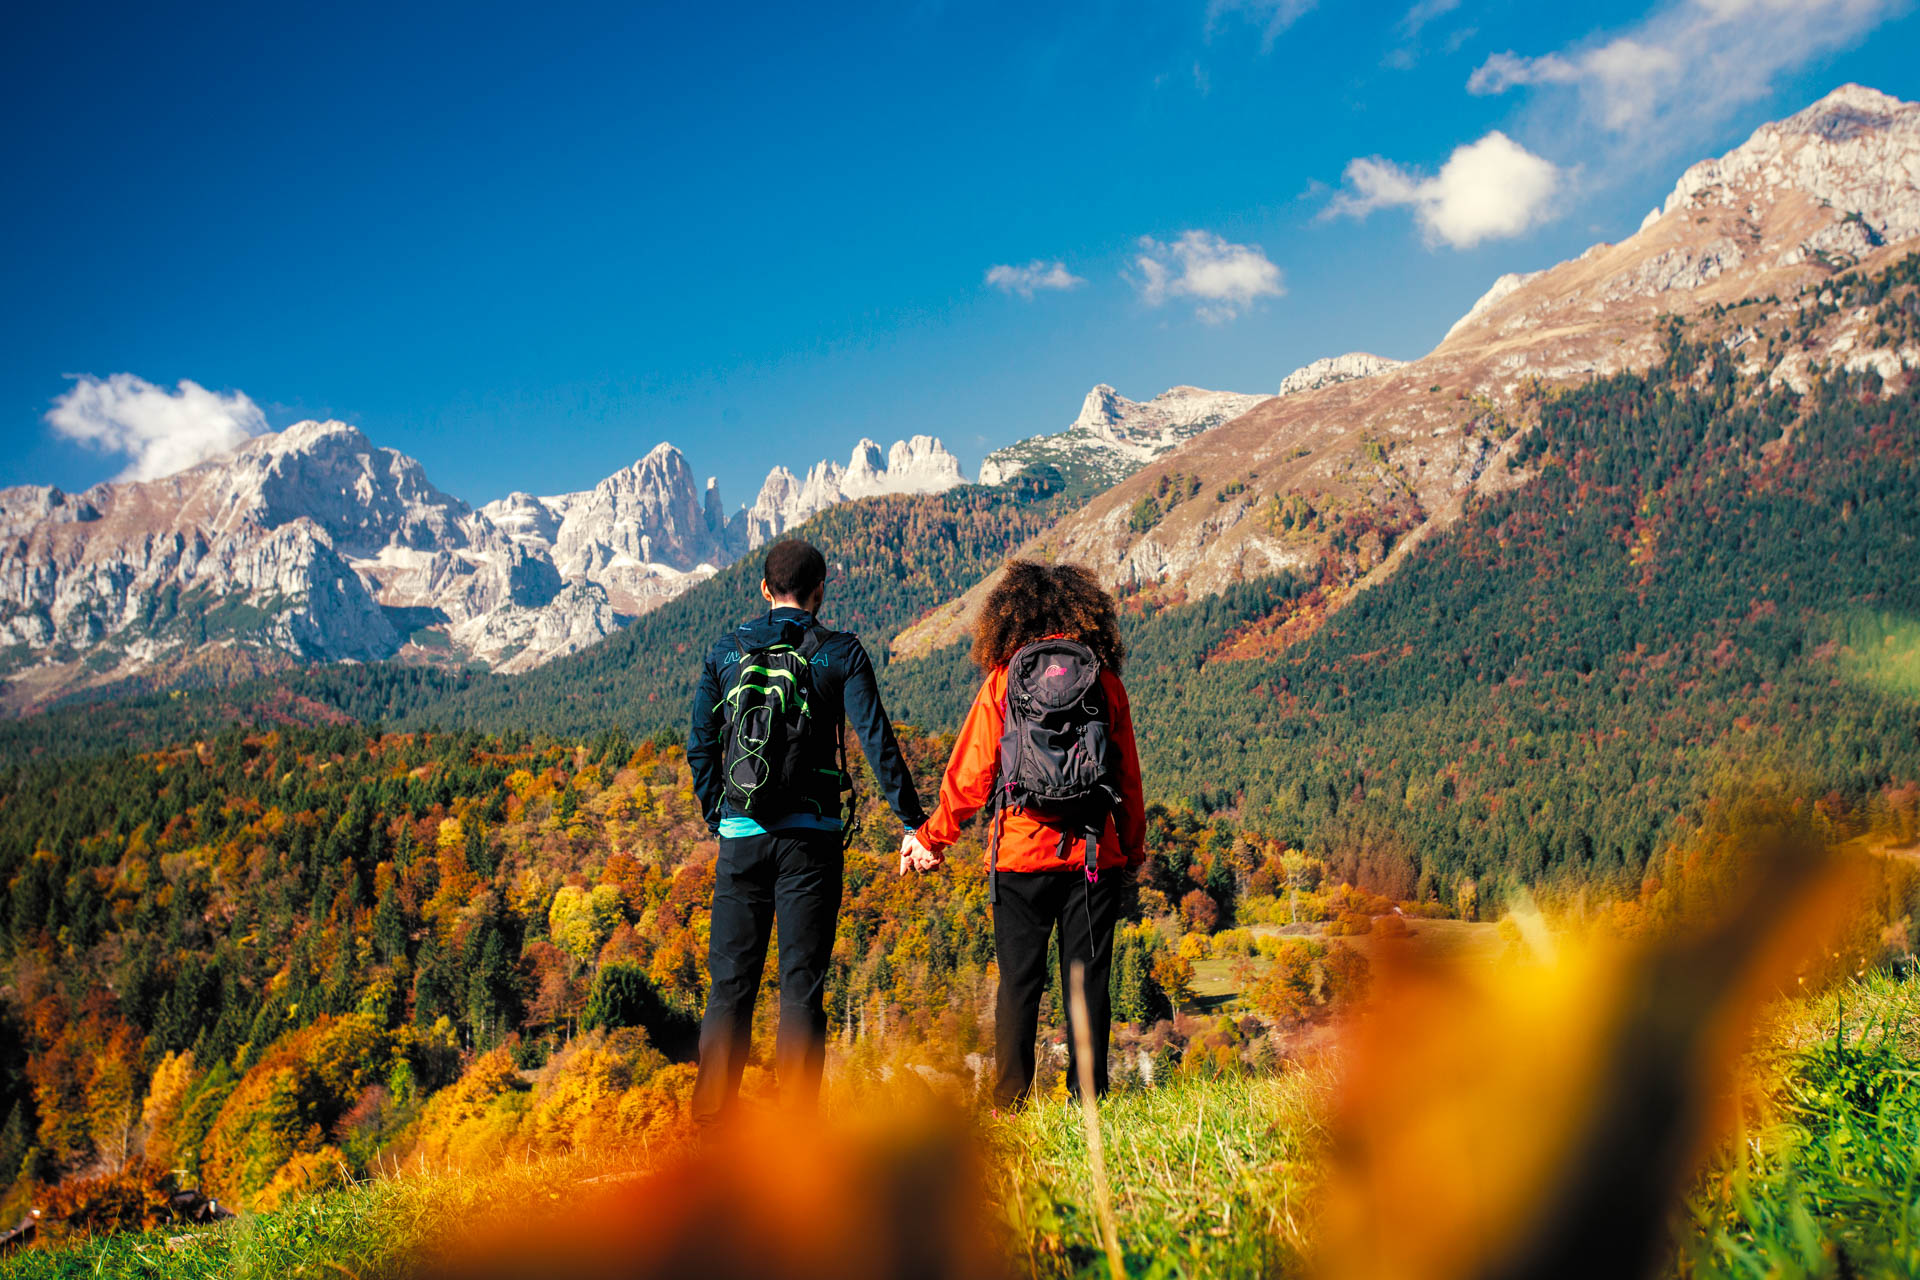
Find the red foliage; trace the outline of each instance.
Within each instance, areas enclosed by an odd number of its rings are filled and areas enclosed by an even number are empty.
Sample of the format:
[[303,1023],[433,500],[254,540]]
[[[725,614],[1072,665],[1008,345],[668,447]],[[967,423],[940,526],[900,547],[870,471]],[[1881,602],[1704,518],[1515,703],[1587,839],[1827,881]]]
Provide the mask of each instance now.
[[1180,901],[1179,911],[1182,920],[1187,929],[1192,932],[1211,933],[1219,921],[1220,909],[1212,896],[1202,889],[1195,889],[1186,894]]

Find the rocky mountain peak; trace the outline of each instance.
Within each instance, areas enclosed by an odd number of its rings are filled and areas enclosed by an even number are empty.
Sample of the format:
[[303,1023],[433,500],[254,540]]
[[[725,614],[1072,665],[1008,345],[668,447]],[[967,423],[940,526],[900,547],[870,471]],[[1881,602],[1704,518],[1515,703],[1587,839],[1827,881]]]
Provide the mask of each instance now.
[[1741,209],[1754,219],[1792,192],[1811,197],[1853,230],[1819,227],[1805,247],[1806,251],[1858,253],[1875,245],[1920,234],[1920,106],[1862,86],[1848,83],[1786,120],[1761,125],[1745,143],[1723,156],[1699,162],[1685,170],[1659,211],[1662,216],[1695,206],[1716,205]]
[[1095,385],[1084,397],[1079,414],[1063,432],[1033,436],[989,454],[981,465],[980,484],[1000,485],[1030,466],[1045,465],[1104,487],[1202,431],[1247,411],[1266,397],[1214,391],[1184,385],[1173,387],[1142,403],[1127,398],[1107,383]]
[[1084,398],[1081,409],[1069,429],[1076,428],[1096,433],[1107,431],[1123,416],[1123,405],[1131,406],[1133,402],[1125,400],[1112,385],[1101,383],[1095,385]]
[[218,508],[223,528],[242,518],[270,529],[304,518],[321,527],[337,548],[350,555],[373,555],[386,545],[422,547],[460,538],[458,522],[470,512],[467,504],[436,489],[417,460],[392,449],[375,446],[358,428],[338,421],[303,421],[278,432],[255,437],[226,457],[207,462],[184,475],[211,487],[202,494]]
[[1371,377],[1401,366],[1406,362],[1363,352],[1354,352],[1338,356],[1321,358],[1295,370],[1284,378],[1279,385],[1278,394],[1283,396],[1361,378]]
[[913,491],[924,492],[942,490],[964,482],[958,458],[947,450],[939,438],[923,434],[917,434],[895,443],[889,448],[886,471],[901,484],[910,484]]
[[879,443],[865,437],[859,441],[845,466],[827,460],[816,463],[801,480],[784,465],[771,468],[753,504],[734,518],[729,527],[730,536],[752,550],[820,511],[847,500],[886,494],[934,493],[965,483],[958,459],[935,437],[918,435],[894,443],[883,457]]
[[596,489],[659,493],[684,488],[691,493],[693,487],[692,470],[682,452],[670,443],[662,442],[627,467],[613,473],[601,481]]
[[1786,120],[1762,128],[1762,132],[1772,129],[1784,134],[1797,133],[1816,134],[1830,141],[1843,141],[1867,131],[1895,126],[1899,118],[1911,112],[1914,106],[1881,91],[1855,83],[1846,83]]
[[603,570],[625,568],[645,571],[656,565],[684,573],[702,564],[714,567],[730,561],[722,534],[709,525],[706,495],[696,490],[693,473],[682,451],[663,442],[630,466],[610,475],[589,492],[548,500],[563,515],[553,543],[554,561],[563,577],[598,580]]
[[359,428],[339,420],[301,420],[276,433],[268,433],[258,438],[271,453],[307,452],[329,447],[357,448],[362,451],[372,450],[372,444]]

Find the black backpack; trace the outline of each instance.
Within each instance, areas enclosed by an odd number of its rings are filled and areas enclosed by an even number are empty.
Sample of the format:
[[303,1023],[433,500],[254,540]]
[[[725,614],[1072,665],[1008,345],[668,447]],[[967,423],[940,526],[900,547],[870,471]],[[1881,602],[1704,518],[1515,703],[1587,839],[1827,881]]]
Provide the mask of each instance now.
[[743,646],[720,706],[722,774],[725,799],[738,812],[755,820],[810,810],[824,816],[837,810],[847,777],[844,767],[825,767],[840,749],[837,725],[819,721],[811,662],[831,632],[815,625],[796,638],[797,626],[788,626],[777,641],[752,650]]
[[[1008,666],[1003,735],[999,747],[989,858],[990,871],[997,877],[998,847],[1005,811],[1017,807],[1061,830],[1060,852],[1063,859],[1075,838],[1083,841],[1087,880],[1098,879],[1097,854],[1098,840],[1111,814],[1120,807],[1119,755],[1111,736],[1110,710],[1099,678],[1102,663],[1089,647],[1072,639],[1054,638],[1033,642],[1016,651]],[[997,900],[997,885],[990,885],[990,900]]]

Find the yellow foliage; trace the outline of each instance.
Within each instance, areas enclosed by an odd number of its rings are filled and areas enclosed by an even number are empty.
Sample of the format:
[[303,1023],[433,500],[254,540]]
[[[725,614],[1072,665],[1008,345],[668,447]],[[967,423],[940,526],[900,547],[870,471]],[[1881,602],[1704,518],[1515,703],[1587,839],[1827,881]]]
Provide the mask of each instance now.
[[616,885],[602,884],[587,892],[573,885],[563,886],[556,894],[549,910],[548,931],[555,944],[582,963],[592,962],[615,927],[626,918],[622,893]]
[[1155,954],[1151,967],[1152,976],[1166,994],[1176,1010],[1191,1001],[1194,972],[1191,962],[1173,953],[1163,951]]
[[[381,1079],[390,1065],[392,1040],[386,1029],[367,1012],[358,1011],[335,1020],[325,1028],[310,1056],[315,1075],[331,1097],[349,1102],[366,1086]],[[378,992],[369,989],[368,999],[379,999]]]
[[537,871],[524,867],[517,876],[508,893],[509,906],[517,915],[531,918],[536,907],[546,896],[547,886],[544,877]]
[[285,1034],[268,1047],[223,1103],[204,1144],[202,1169],[205,1185],[221,1198],[249,1205],[270,1186],[288,1161],[325,1146],[324,1126],[348,1107],[364,1086],[382,1078],[391,1065],[392,1036],[364,1013],[336,1019],[324,1018],[310,1026]]
[[467,1168],[505,1153],[514,1135],[525,1100],[518,1092],[519,1079],[508,1052],[502,1047],[476,1057],[461,1078],[433,1095],[422,1112],[416,1152],[430,1162]]
[[128,857],[121,862],[116,875],[114,888],[119,891],[137,896],[145,890],[150,878],[151,866],[146,858]]
[[137,1116],[134,1100],[133,1068],[117,1044],[95,1058],[86,1088],[87,1125],[94,1149],[116,1168],[125,1164],[129,1155]]
[[250,1205],[253,1195],[270,1182],[279,1168],[303,1146],[316,1148],[322,1144],[318,1125],[308,1120],[300,1095],[301,1072],[283,1052],[249,1070],[222,1107],[204,1145],[201,1169],[204,1185],[219,1198]]
[[439,823],[436,835],[436,848],[443,853],[450,850],[464,847],[465,831],[460,820],[453,818],[446,818]]
[[1210,939],[1213,953],[1218,956],[1249,956],[1255,954],[1257,944],[1251,931],[1245,928],[1235,928],[1220,932]]
[[173,1128],[179,1116],[181,1105],[192,1077],[193,1061],[190,1050],[166,1055],[155,1068],[142,1112],[141,1125],[145,1135],[145,1155],[148,1162],[163,1168],[172,1166],[176,1155]]
[[695,1073],[691,1064],[669,1064],[637,1028],[594,1032],[575,1040],[538,1071],[528,1091],[504,1049],[477,1057],[459,1081],[433,1096],[422,1113],[414,1155],[430,1164],[472,1169],[512,1154],[619,1148],[659,1141],[680,1128],[686,1116]]
[[[631,1136],[620,1119],[624,1096],[646,1083],[666,1062],[647,1042],[644,1032],[632,1027],[582,1036],[548,1063],[535,1087],[529,1139],[541,1149],[587,1147]],[[651,1110],[642,1104],[638,1112],[628,1107],[629,1120],[644,1127]]]

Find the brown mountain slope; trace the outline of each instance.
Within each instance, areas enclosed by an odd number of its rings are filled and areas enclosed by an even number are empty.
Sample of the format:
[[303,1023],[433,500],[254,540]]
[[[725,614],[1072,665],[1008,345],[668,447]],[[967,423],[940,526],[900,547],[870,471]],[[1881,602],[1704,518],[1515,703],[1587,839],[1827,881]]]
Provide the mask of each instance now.
[[[1328,589],[1319,604],[1331,608],[1394,567],[1408,548],[1457,517],[1467,499],[1524,481],[1506,462],[1541,390],[1592,375],[1648,366],[1660,350],[1666,316],[1708,323],[1755,368],[1804,387],[1810,363],[1836,361],[1901,379],[1920,366],[1920,350],[1875,350],[1867,316],[1844,318],[1837,335],[1809,351],[1786,343],[1783,324],[1820,300],[1819,282],[1853,266],[1873,267],[1914,250],[1920,236],[1920,106],[1849,84],[1785,121],[1763,126],[1735,152],[1694,165],[1633,236],[1531,276],[1504,276],[1426,357],[1372,377],[1279,397],[1167,454],[1027,544],[1026,553],[1086,563],[1114,588],[1185,597],[1216,593],[1232,582],[1287,571],[1316,574]],[[897,656],[916,656],[961,638],[991,578],[905,632],[894,643]]]

